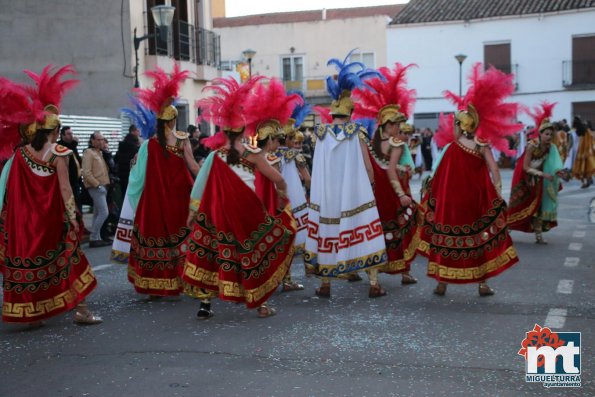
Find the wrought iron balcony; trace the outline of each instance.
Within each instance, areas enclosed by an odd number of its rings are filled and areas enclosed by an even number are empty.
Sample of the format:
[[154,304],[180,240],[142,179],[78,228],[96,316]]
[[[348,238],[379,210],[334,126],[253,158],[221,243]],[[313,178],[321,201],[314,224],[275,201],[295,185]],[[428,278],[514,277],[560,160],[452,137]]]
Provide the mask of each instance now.
[[[216,68],[220,68],[221,62],[220,36],[212,31],[198,27],[181,20],[174,19],[171,28],[168,33],[168,37],[167,41],[161,40],[158,34],[157,28],[152,28],[155,37],[150,40],[148,50],[148,55],[155,55],[170,56],[179,61],[185,61],[194,63],[198,65],[207,65]],[[168,40],[170,44],[168,47]]]
[[595,86],[595,60],[589,60],[584,61],[580,60],[568,60],[563,62],[563,67],[562,86],[569,88],[581,88],[587,86]]

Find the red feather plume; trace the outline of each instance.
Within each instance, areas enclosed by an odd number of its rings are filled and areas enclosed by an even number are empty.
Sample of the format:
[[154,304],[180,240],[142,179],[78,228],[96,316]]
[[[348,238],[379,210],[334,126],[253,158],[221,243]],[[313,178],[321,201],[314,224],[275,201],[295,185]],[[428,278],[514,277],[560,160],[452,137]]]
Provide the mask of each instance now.
[[258,84],[252,94],[247,98],[247,102],[245,108],[246,114],[250,115],[250,120],[246,127],[245,136],[254,136],[259,124],[268,120],[277,120],[282,126],[287,123],[292,114],[296,104],[303,104],[303,99],[297,94],[292,94],[288,95],[285,90],[283,83],[278,79],[273,78],[268,81],[268,84]]
[[257,82],[265,78],[261,76],[255,76],[242,84],[238,83],[233,77],[214,79],[211,85],[205,87],[202,91],[211,91],[213,95],[196,101],[196,107],[200,109],[200,114],[197,119],[197,123],[203,120],[211,122],[223,129],[239,129],[245,126],[248,122],[244,109],[248,96]]
[[313,111],[317,113],[321,119],[321,123],[325,124],[332,123],[332,115],[330,114],[330,110],[331,109],[320,106],[313,106]]
[[539,134],[539,129],[542,123],[546,119],[551,119],[553,113],[553,109],[557,103],[550,103],[544,100],[540,105],[533,108],[533,111],[527,110],[527,114],[534,120],[535,127],[528,132],[527,138],[530,139],[536,138]]
[[[514,122],[521,107],[518,103],[507,103],[503,101],[514,92],[513,75],[504,73],[492,67],[484,72],[481,63],[476,63],[473,67],[468,80],[470,87],[463,98],[449,91],[445,91],[445,97],[457,106],[457,110],[466,110],[468,105],[472,104],[476,109],[479,116],[479,124],[475,133],[478,139],[489,142],[491,146],[510,156],[515,152],[509,149],[509,144],[506,137],[513,135],[523,128],[523,124]],[[435,136],[437,142],[452,142],[454,138],[454,124],[451,119],[441,120],[445,116],[441,116],[438,130]]]
[[158,67],[153,70],[147,71],[145,75],[154,79],[153,88],[136,88],[134,91],[143,105],[157,114],[159,114],[164,107],[170,105],[178,95],[180,85],[189,75],[189,71],[181,71],[179,63],[175,63],[171,75],[169,75],[162,69]]
[[380,110],[387,105],[400,105],[400,112],[404,114],[406,118],[410,117],[414,107],[416,91],[413,89],[407,89],[407,83],[406,74],[409,69],[418,65],[412,64],[405,66],[397,62],[393,69],[386,67],[382,67],[378,69],[383,78],[377,77],[366,80],[365,85],[361,88],[356,89],[353,93],[356,100],[353,118],[371,118],[376,119]]
[[52,74],[53,65],[47,65],[39,75],[29,70],[23,70],[35,83],[35,87],[27,87],[33,101],[38,102],[44,107],[48,105],[53,105],[60,109],[63,96],[68,91],[75,87],[79,82],[79,80],[73,79],[62,80],[66,75],[71,74],[75,75],[76,71],[72,65],[65,65]]

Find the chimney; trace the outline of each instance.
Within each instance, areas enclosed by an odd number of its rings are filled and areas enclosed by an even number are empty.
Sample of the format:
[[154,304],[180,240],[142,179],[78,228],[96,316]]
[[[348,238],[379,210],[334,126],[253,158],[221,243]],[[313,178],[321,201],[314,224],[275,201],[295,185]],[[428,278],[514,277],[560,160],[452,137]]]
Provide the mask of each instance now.
[[322,10],[322,20],[326,20],[327,13],[325,12],[327,11],[324,7]]

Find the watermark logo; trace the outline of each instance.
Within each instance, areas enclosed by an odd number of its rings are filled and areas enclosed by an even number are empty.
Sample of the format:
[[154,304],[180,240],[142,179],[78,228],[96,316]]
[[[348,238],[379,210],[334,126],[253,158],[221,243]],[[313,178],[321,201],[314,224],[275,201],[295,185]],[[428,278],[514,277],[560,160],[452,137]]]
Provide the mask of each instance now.
[[553,332],[548,328],[535,324],[534,329],[526,333],[526,337],[522,342],[518,354],[524,357],[526,361],[526,382],[542,382],[544,387],[581,387],[581,332]]

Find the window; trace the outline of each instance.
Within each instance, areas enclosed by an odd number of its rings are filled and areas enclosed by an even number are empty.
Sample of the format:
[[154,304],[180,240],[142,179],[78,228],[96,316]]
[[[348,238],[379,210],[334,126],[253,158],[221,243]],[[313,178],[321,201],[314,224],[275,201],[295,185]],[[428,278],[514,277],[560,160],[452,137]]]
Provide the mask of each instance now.
[[510,43],[499,43],[495,44],[484,44],[484,65],[488,66],[492,66],[501,71],[508,74],[512,72],[511,67],[511,54]]
[[572,84],[595,84],[595,35],[589,36],[572,37]]
[[304,77],[303,68],[304,63],[303,56],[284,56],[281,61],[282,65],[282,79],[285,85],[285,89],[293,89],[302,90]]
[[591,126],[595,126],[595,102],[572,102],[572,108],[573,116],[580,116],[584,122],[590,122]]
[[366,67],[371,69],[375,69],[375,60],[374,53],[372,52],[363,52],[359,53],[355,52],[351,54],[350,61],[353,62],[362,62]]

